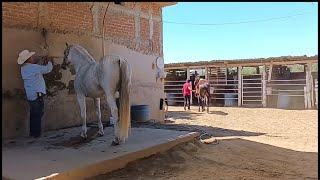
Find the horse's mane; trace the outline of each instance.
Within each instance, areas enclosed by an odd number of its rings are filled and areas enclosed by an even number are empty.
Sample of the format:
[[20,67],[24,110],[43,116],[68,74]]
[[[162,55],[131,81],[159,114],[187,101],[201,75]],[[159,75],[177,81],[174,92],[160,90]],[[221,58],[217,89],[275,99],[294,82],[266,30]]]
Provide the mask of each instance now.
[[92,56],[82,47],[80,45],[74,44],[69,48],[73,47],[77,49],[85,58],[87,60],[90,62],[96,62]]

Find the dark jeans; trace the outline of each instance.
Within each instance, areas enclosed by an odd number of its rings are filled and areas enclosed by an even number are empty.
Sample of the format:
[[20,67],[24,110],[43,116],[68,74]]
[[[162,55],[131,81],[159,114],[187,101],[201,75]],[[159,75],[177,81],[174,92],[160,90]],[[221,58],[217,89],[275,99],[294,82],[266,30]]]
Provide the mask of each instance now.
[[184,107],[188,106],[188,109],[190,109],[190,95],[185,95],[184,98]]
[[44,113],[44,105],[43,98],[37,98],[36,100],[32,101],[28,101],[30,106],[30,136],[37,137],[39,137],[41,134],[41,120]]

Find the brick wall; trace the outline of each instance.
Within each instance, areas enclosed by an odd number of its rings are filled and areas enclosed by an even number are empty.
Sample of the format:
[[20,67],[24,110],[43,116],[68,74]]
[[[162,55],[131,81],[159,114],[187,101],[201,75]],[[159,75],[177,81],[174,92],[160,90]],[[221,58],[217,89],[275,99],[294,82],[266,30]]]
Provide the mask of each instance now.
[[154,22],[153,27],[154,25],[153,31],[154,47],[154,51],[160,54],[162,54],[162,50],[161,46],[162,42],[160,42],[160,34],[162,30],[161,27],[161,23],[159,22]]
[[[132,16],[119,12],[107,12],[105,20],[105,32],[108,36],[115,37],[120,37],[133,38],[135,35],[135,25],[134,16]],[[98,18],[102,20],[101,21],[99,25],[100,29],[102,29],[102,21],[104,14],[105,10],[104,9],[102,13],[100,13],[100,16],[102,17]]]
[[[105,11],[107,3],[99,3],[98,8],[94,8],[94,3],[74,2],[5,2],[1,4],[3,9],[2,14],[3,27],[39,30],[46,28],[48,32],[71,33],[91,36],[102,37],[102,21]],[[114,42],[145,54],[152,54],[161,55],[161,51],[160,34],[162,30],[159,21],[154,19],[155,16],[161,19],[161,7],[155,4],[148,2],[137,3],[135,2],[127,2],[122,6],[114,4],[111,2],[108,9],[105,20],[105,35],[106,39],[110,39]],[[149,12],[152,12],[152,16],[154,20],[152,39],[152,43],[150,43],[150,25],[149,20],[150,16]],[[135,14],[135,9],[140,9],[140,15]],[[135,21],[135,15],[140,19],[139,24]],[[139,27],[138,38],[136,35],[137,25]],[[145,16],[140,16],[142,14]]]
[[154,15],[158,16],[162,16],[162,8],[160,6],[153,4],[151,6],[153,14]]
[[27,27],[32,28],[36,28],[38,25],[38,18],[39,14],[38,7],[38,3],[36,2],[3,2],[2,5],[2,22],[4,27],[10,27],[25,28]]
[[55,29],[59,29],[57,30],[71,32],[80,31],[88,33],[91,33],[93,29],[93,21],[90,4],[86,3],[76,2],[48,2],[48,19],[50,23],[50,28]]
[[141,6],[141,11],[144,13],[148,13],[148,12],[151,7],[151,3],[149,2],[143,2],[142,4],[141,2],[140,8]]
[[140,19],[140,36],[142,40],[149,40],[150,38],[150,28],[149,19],[141,18]]

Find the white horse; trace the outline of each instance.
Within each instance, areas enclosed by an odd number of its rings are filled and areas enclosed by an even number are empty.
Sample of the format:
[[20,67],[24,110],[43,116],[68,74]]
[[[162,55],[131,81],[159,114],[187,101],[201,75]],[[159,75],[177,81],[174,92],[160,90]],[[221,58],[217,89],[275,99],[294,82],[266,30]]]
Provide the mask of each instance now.
[[[85,101],[86,97],[90,97],[94,99],[98,120],[99,134],[104,135],[103,126],[101,121],[100,98],[105,94],[107,98],[107,102],[111,110],[111,114],[110,121],[114,123],[115,132],[115,137],[113,144],[117,145],[127,140],[130,128],[130,101],[129,97],[131,85],[131,79],[132,71],[127,61],[119,56],[106,56],[102,58],[100,62],[96,62],[90,54],[82,47],[78,45],[69,45],[66,43],[66,48],[64,51],[64,58],[61,68],[66,69],[71,62],[75,66],[76,75],[74,83],[74,87],[78,103],[80,107],[81,115],[83,122],[81,135],[83,138],[87,138],[86,115],[86,103]],[[120,120],[118,116],[118,107],[117,109],[115,94],[118,90],[120,93],[120,110],[119,112]]]

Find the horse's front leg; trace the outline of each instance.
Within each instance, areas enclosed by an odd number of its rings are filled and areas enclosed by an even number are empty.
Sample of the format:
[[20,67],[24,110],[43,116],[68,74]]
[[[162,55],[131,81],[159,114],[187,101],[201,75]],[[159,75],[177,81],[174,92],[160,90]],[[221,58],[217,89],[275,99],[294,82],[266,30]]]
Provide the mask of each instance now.
[[77,97],[78,103],[80,107],[80,109],[81,117],[83,121],[82,128],[81,137],[86,138],[87,136],[86,118],[86,107],[85,96],[82,94],[77,94]]
[[98,123],[99,131],[98,133],[102,136],[104,135],[104,131],[103,126],[101,119],[101,115],[100,102],[100,98],[93,98],[94,100],[96,110],[96,114],[98,118]]

